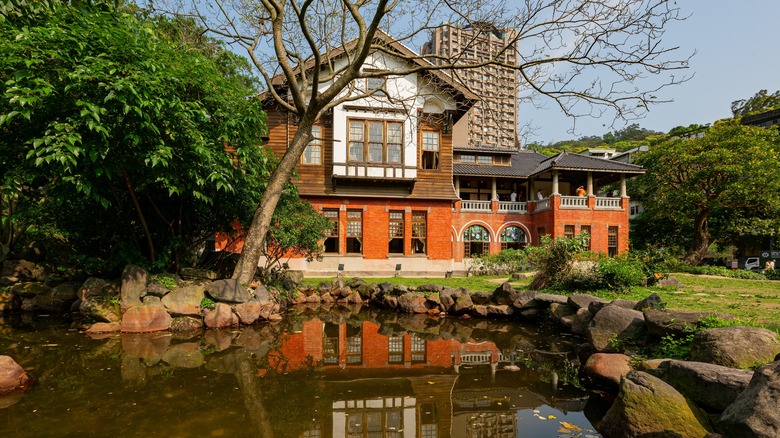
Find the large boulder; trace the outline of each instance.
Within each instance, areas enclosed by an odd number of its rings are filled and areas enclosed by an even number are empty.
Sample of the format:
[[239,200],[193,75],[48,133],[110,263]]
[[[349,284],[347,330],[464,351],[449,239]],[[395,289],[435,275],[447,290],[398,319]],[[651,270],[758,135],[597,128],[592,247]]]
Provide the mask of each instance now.
[[214,299],[215,301],[231,303],[244,303],[250,301],[251,297],[247,288],[239,283],[237,279],[224,279],[215,281],[207,285],[205,289],[207,295]]
[[601,298],[586,294],[575,294],[568,297],[567,302],[568,305],[576,309],[588,309],[591,302],[598,302],[605,305],[609,302]]
[[616,389],[620,386],[621,379],[625,376],[632,370],[630,357],[622,354],[597,353],[590,356],[587,360],[582,370],[583,374],[594,384],[612,389]]
[[758,368],[747,387],[723,413],[719,421],[719,425],[724,437],[750,437],[773,438],[780,436],[780,410],[778,406],[780,398],[780,361]]
[[716,364],[736,368],[749,368],[758,364],[765,364],[773,361],[775,356],[780,352],[780,342],[776,333],[766,329],[753,327],[735,326],[734,327],[714,328],[701,331],[695,334],[691,346],[691,360]]
[[172,319],[164,307],[160,306],[135,306],[127,309],[122,317],[121,328],[122,332],[127,333],[141,333],[170,330]]
[[22,281],[41,282],[45,280],[45,271],[44,267],[33,262],[25,260],[5,260],[2,264],[2,268],[0,268],[0,286],[4,286],[16,283]]
[[84,301],[92,296],[99,295],[103,295],[104,291],[110,286],[110,283],[105,280],[99,278],[93,277],[88,277],[84,282],[78,290],[77,295],[79,300]]
[[480,291],[475,291],[471,295],[472,302],[476,305],[482,305],[486,304],[493,298],[493,294],[488,292]]
[[624,308],[616,305],[607,305],[595,314],[588,325],[587,338],[597,352],[610,352],[615,350],[614,346],[614,342],[623,343],[630,343],[636,341],[645,327],[643,315],[641,312]]
[[512,285],[508,282],[504,282],[495,290],[493,295],[495,302],[499,305],[505,305],[509,306],[513,304],[520,294],[520,292],[514,289]]
[[27,283],[19,283],[12,286],[9,289],[12,294],[19,296],[23,298],[33,298],[40,295],[51,295],[52,291],[52,288],[42,283],[34,282]]
[[259,302],[255,301],[250,301],[250,302],[238,304],[234,306],[235,313],[237,314],[241,323],[247,325],[255,323],[259,318],[264,305]]
[[131,307],[141,305],[141,298],[149,282],[149,273],[143,268],[136,265],[126,265],[121,275],[121,283],[120,290],[122,307]]
[[398,308],[402,311],[408,313],[424,314],[428,312],[428,308],[426,305],[427,300],[423,293],[417,292],[409,292],[397,298],[398,300]]
[[204,317],[204,322],[207,328],[221,328],[234,327],[239,325],[239,318],[232,310],[230,306],[224,303],[217,303],[214,309],[207,312]]
[[205,295],[205,291],[202,285],[193,285],[177,289],[166,295],[162,299],[162,303],[167,310],[174,315],[189,316],[196,316],[200,315],[200,305]]
[[589,311],[587,307],[585,307],[577,310],[576,314],[573,316],[571,328],[570,329],[571,333],[581,336],[587,336],[588,326],[594,315]]
[[706,420],[700,411],[671,386],[656,377],[641,371],[630,371],[622,380],[617,398],[597,428],[604,436],[612,438],[655,437],[702,438],[710,432],[705,428]]
[[455,296],[455,304],[451,307],[450,312],[456,315],[460,315],[465,314],[470,312],[474,304],[469,293],[465,292],[462,292]]
[[84,318],[98,322],[115,323],[119,322],[121,318],[118,300],[114,300],[99,296],[91,296],[85,300],[80,302],[79,307],[79,311]]
[[684,395],[701,406],[716,411],[722,411],[728,407],[747,386],[753,375],[753,371],[736,369],[707,363],[673,360],[668,360],[659,364],[658,368],[650,372],[674,387]]
[[64,300],[57,297],[52,294],[47,294],[45,295],[39,295],[33,298],[32,297],[33,310],[41,312],[47,312],[57,314],[67,313],[71,307],[73,300],[69,301]]
[[708,317],[715,316],[726,319],[734,319],[729,315],[716,314],[707,312],[666,312],[649,309],[644,311],[645,320],[647,325],[648,334],[655,337],[661,338],[666,336],[683,337],[697,330],[701,326],[701,321]]
[[23,368],[16,363],[10,356],[0,355],[0,395],[23,390],[30,384],[30,380]]

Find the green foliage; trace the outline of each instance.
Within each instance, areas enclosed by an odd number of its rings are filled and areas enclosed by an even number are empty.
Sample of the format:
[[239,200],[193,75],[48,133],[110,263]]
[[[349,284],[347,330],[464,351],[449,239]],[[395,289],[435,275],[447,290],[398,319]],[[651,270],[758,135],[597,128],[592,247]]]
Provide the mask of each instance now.
[[212,310],[214,310],[216,306],[216,303],[211,299],[207,297],[203,297],[200,303],[200,307],[201,311],[205,309]]
[[703,135],[688,138],[672,137],[653,145],[637,162],[645,167],[646,173],[631,187],[646,209],[632,227],[632,238],[640,238],[646,243],[659,245],[684,243],[688,248],[687,260],[696,265],[706,253],[712,241],[726,242],[739,238],[739,232],[733,224],[741,224],[744,230],[755,220],[773,220],[780,216],[780,159],[780,136],[777,129],[741,125],[733,120],[715,124]]
[[739,100],[732,102],[731,107],[732,114],[736,117],[755,114],[780,108],[780,90],[770,94],[764,88],[750,98]]
[[101,3],[80,3],[77,8],[54,0],[48,4],[5,3],[2,10],[5,20],[0,29],[0,120],[0,165],[3,200],[19,199],[16,210],[3,209],[3,224],[12,223],[19,230],[53,223],[63,237],[77,244],[79,252],[103,260],[107,269],[133,261],[158,270],[175,268],[192,255],[215,230],[227,229],[234,218],[248,222],[264,188],[270,165],[267,152],[257,147],[264,131],[264,116],[256,99],[246,99],[257,92],[246,62],[216,41],[201,37],[202,32],[190,22],[171,21],[158,17],[151,19]]
[[601,286],[611,290],[624,290],[630,287],[643,285],[647,277],[644,273],[640,263],[634,260],[631,260],[625,257],[618,257],[614,258],[603,258],[598,261],[597,270],[600,276]]
[[561,238],[553,239],[546,235],[542,236],[539,246],[529,246],[524,249],[528,263],[538,271],[530,285],[531,289],[538,290],[562,283],[571,271],[576,256],[584,251],[587,246],[589,236],[581,234],[571,238]]
[[650,354],[651,357],[687,360],[690,358],[691,344],[696,333],[711,328],[729,327],[740,325],[749,325],[742,321],[734,319],[726,319],[713,315],[709,315],[699,320],[695,327],[688,326],[684,337],[679,338],[669,335],[662,337],[658,345],[652,350],[645,351],[645,354]]
[[478,257],[471,258],[470,264],[473,273],[477,275],[502,275],[528,270],[528,263],[525,250],[520,249],[507,249],[495,254],[483,254]]
[[167,289],[174,289],[178,286],[178,282],[174,277],[167,275],[152,275],[152,281],[157,284],[161,285]]
[[766,270],[764,273],[765,278],[769,280],[780,280],[780,267],[773,270]]
[[767,277],[758,272],[748,271],[740,269],[734,270],[721,266],[696,266],[690,267],[690,266],[680,271],[690,273],[696,275],[717,275],[732,278],[752,280],[766,280]]

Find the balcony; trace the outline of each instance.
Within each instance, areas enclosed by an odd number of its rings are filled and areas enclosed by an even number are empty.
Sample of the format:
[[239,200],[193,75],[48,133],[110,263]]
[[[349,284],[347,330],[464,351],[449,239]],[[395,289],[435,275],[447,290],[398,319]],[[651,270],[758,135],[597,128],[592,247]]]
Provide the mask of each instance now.
[[470,212],[491,212],[491,201],[465,200],[461,201],[461,211]]
[[622,198],[580,197],[582,196],[555,196],[536,201],[522,202],[492,201],[476,200],[460,200],[460,208],[452,208],[456,212],[490,213],[507,214],[527,214],[545,211],[553,209],[554,199],[560,197],[560,202],[555,209],[562,210],[604,210],[623,211]]
[[417,176],[417,168],[413,166],[404,166],[400,164],[389,164],[365,162],[351,162],[347,163],[333,163],[333,176],[336,178],[352,178],[367,179],[390,180],[404,180],[413,181]]
[[498,213],[513,213],[524,214],[528,213],[527,204],[526,202],[513,202],[500,201],[498,204]]
[[622,208],[621,202],[621,198],[596,198],[596,202],[595,209],[600,210],[621,210]]
[[561,196],[560,209],[588,209],[588,197],[580,196]]

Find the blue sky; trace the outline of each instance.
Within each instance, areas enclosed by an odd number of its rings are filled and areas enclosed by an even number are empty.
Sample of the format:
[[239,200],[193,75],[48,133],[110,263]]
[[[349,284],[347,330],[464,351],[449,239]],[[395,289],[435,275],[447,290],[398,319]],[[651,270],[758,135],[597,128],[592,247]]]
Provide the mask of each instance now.
[[[666,89],[657,96],[663,100],[672,98],[673,102],[653,106],[645,118],[628,123],[637,123],[644,128],[665,132],[676,126],[708,123],[731,116],[730,105],[732,101],[747,98],[764,88],[773,93],[780,88],[780,1],[774,0],[677,0],[684,13],[691,16],[686,21],[673,23],[664,37],[665,46],[680,46],[680,56],[698,51],[690,63],[690,73],[695,73],[693,78],[683,84]],[[583,118],[576,122],[576,134],[567,133],[573,122],[556,111],[553,105],[547,104],[548,109],[539,110],[529,106],[521,107],[521,124],[528,119],[538,128],[535,136],[530,136],[525,140],[545,143],[575,138],[585,135],[601,135],[614,129],[621,129],[626,124],[619,121],[611,128],[612,118],[597,119]]]

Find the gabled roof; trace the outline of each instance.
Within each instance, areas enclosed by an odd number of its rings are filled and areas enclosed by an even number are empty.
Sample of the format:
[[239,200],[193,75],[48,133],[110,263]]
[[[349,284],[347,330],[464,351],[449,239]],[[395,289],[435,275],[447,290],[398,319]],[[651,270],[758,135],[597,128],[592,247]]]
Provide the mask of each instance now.
[[[466,104],[464,108],[458,111],[464,113],[472,106],[475,101],[480,100],[480,97],[461,84],[456,81],[448,74],[443,70],[436,68],[419,73],[431,77],[436,83],[452,90],[457,94],[453,96],[460,103]],[[425,59],[411,49],[377,28],[374,39],[385,47],[393,50],[387,52],[395,52],[397,56],[422,67],[435,67],[435,65]],[[333,50],[330,54],[331,59],[335,59],[341,56],[345,53],[354,50],[357,44],[357,39],[354,39]],[[271,86],[283,88],[286,84],[286,77],[281,73],[274,76],[271,80]],[[308,70],[314,67],[315,63],[314,59],[310,57],[304,64],[304,68]],[[268,95],[266,90],[261,96]]]
[[[481,176],[526,177],[531,173],[546,156],[533,151],[525,150],[498,150],[501,152],[511,152],[511,166],[473,164],[453,163],[453,175]],[[494,152],[497,150],[468,148],[456,148],[455,151],[473,151],[477,150],[487,152]]]
[[560,170],[569,170],[622,173],[642,174],[645,170],[640,166],[616,161],[566,152],[562,152],[555,156],[550,157],[538,164],[529,176],[536,175],[557,169]]

